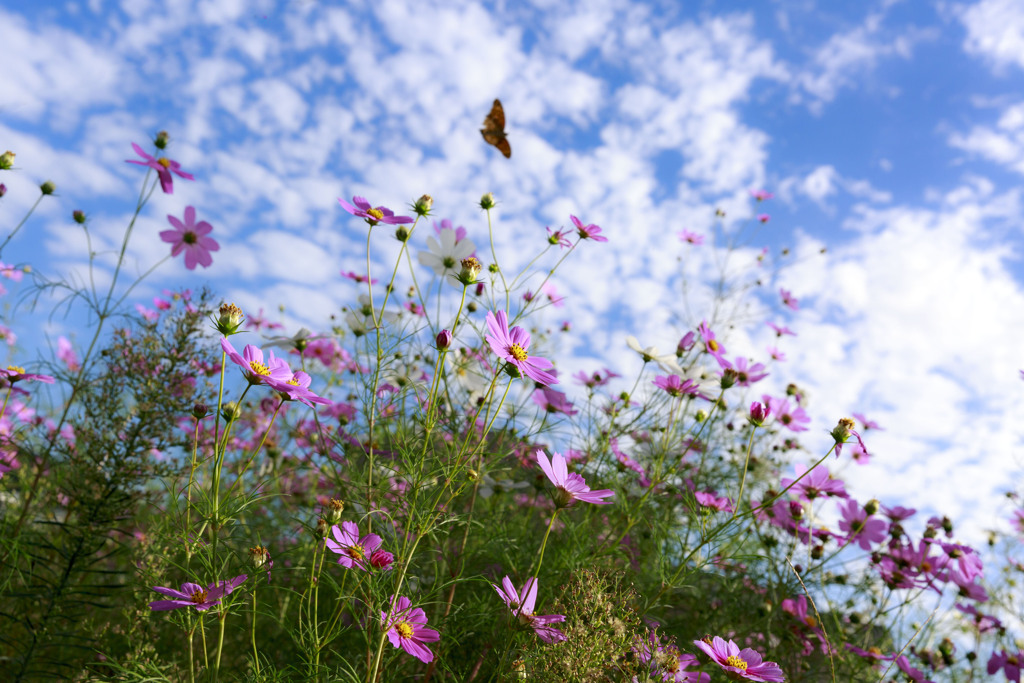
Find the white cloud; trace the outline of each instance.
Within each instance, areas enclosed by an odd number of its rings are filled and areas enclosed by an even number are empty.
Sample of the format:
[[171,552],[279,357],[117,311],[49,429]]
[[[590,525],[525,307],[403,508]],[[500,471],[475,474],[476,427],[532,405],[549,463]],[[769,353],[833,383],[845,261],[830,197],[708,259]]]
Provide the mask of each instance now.
[[960,7],[958,13],[967,33],[964,43],[964,50],[969,54],[980,56],[998,68],[1013,66],[1024,68],[1024,6],[1016,0],[981,0],[971,5]]

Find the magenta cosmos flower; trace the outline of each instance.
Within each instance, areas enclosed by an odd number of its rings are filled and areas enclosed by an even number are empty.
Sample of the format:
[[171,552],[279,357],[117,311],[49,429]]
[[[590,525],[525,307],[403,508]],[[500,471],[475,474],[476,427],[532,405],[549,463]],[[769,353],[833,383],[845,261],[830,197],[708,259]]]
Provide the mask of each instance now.
[[522,623],[532,628],[541,640],[547,643],[556,643],[566,640],[566,636],[557,628],[549,625],[564,621],[564,615],[537,615],[533,613],[537,597],[538,587],[538,581],[535,577],[528,579],[520,592],[517,592],[509,577],[505,576],[502,581],[502,586],[492,585],[509,608],[514,616]]
[[702,245],[704,241],[704,236],[694,232],[684,229],[677,233],[677,234],[682,241],[695,245]]
[[51,384],[56,380],[51,376],[31,373],[27,373],[24,368],[12,365],[8,365],[6,369],[0,369],[0,386],[4,386],[8,383],[13,384],[20,381],[36,381]]
[[212,584],[205,588],[197,584],[189,582],[182,584],[180,591],[171,588],[161,587],[152,587],[153,590],[171,599],[154,601],[149,604],[153,611],[164,611],[191,606],[200,611],[204,611],[219,603],[222,598],[247,579],[247,575],[243,574],[231,579]]
[[704,640],[697,640],[693,642],[701,649],[732,678],[739,680],[744,680],[779,683],[786,680],[781,669],[775,662],[763,662],[760,654],[749,648],[740,649],[732,640],[726,641],[716,635],[710,643]]
[[496,354],[518,370],[520,375],[527,377],[540,384],[551,385],[559,383],[555,375],[546,371],[552,368],[553,364],[545,358],[531,357],[527,353],[531,339],[530,334],[520,326],[509,329],[507,315],[503,310],[496,313],[487,312],[486,321],[490,335],[486,336],[486,340]]
[[580,219],[573,215],[570,215],[570,219],[575,226],[578,234],[581,239],[591,239],[597,242],[608,242],[607,238],[601,235],[602,229],[598,226],[594,224],[584,225]]
[[537,449],[536,454],[537,462],[550,481],[558,488],[554,497],[556,506],[560,508],[570,506],[579,501],[595,504],[609,504],[613,501],[606,501],[601,499],[614,495],[614,491],[608,490],[591,491],[580,474],[568,472],[565,457],[558,453],[553,453],[550,462],[543,450]]
[[841,531],[847,532],[847,542],[856,542],[864,551],[871,551],[873,543],[880,543],[888,537],[888,524],[883,520],[875,518],[868,514],[857,501],[850,499],[840,506],[842,517],[838,525]]
[[347,568],[358,568],[367,572],[367,560],[382,544],[381,538],[375,534],[370,534],[360,537],[357,526],[354,522],[343,522],[341,527],[334,525],[331,530],[334,538],[327,539],[326,544],[327,548],[340,555],[338,563]]
[[242,368],[244,376],[250,384],[270,384],[270,380],[281,382],[287,382],[293,378],[293,374],[283,359],[275,358],[273,350],[269,351],[268,358],[264,362],[264,355],[261,349],[251,344],[245,346],[242,355],[237,352],[226,337],[222,337],[221,344],[223,350],[231,360]]
[[314,407],[314,404],[325,405],[332,404],[330,400],[317,395],[309,389],[311,377],[303,371],[297,371],[289,378],[284,380],[268,377],[265,382],[277,392],[282,399],[299,401],[310,407]]
[[343,198],[338,198],[340,205],[347,211],[356,216],[364,218],[371,227],[379,223],[394,224],[402,224],[413,223],[413,218],[406,216],[395,216],[394,212],[384,206],[373,207],[364,197],[354,196],[353,201],[354,205],[347,202]]
[[171,254],[172,258],[185,251],[185,266],[190,270],[194,270],[198,264],[206,268],[212,264],[212,258],[210,252],[219,250],[219,244],[213,239],[207,236],[213,229],[211,225],[205,221],[196,222],[196,212],[194,207],[190,206],[185,209],[184,222],[171,215],[167,216],[169,222],[176,229],[159,232],[160,237],[163,241],[173,245]]
[[440,636],[438,631],[425,627],[427,620],[424,610],[420,608],[411,609],[411,603],[409,599],[403,596],[391,596],[391,609],[386,613],[381,611],[381,624],[387,631],[387,636],[394,647],[401,649],[425,663],[433,661],[433,653],[423,643],[439,641]]
[[135,152],[144,159],[143,161],[135,160],[126,160],[126,162],[151,168],[157,172],[163,192],[167,194],[173,194],[173,179],[171,174],[173,173],[184,179],[195,180],[192,175],[181,170],[181,166],[179,162],[163,157],[155,158],[143,150],[140,146],[133,142],[132,146]]

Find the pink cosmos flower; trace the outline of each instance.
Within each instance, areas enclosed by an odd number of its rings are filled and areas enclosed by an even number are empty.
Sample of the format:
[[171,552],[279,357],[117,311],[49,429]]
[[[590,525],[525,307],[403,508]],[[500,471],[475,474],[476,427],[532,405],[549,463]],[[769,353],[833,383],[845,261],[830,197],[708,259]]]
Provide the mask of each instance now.
[[758,221],[762,223],[766,223],[770,220],[770,216],[768,214],[762,213],[763,214],[758,214],[757,219]]
[[771,322],[767,322],[766,324],[773,329],[778,337],[789,335],[796,336],[796,333],[789,329],[788,327],[777,325]]
[[779,362],[783,362],[786,360],[786,356],[784,352],[775,347],[767,347],[766,349],[772,359]]
[[682,380],[678,375],[660,376],[659,374],[653,381],[654,384],[671,396],[676,397],[687,395],[700,395],[700,388],[699,384],[691,379]]
[[509,329],[507,315],[504,311],[498,311],[496,315],[488,311],[486,318],[487,325],[490,332],[486,339],[494,353],[518,370],[520,375],[527,377],[540,384],[551,385],[559,383],[554,374],[548,372],[554,365],[546,359],[529,356],[527,352],[531,338],[529,332],[518,326]]
[[863,414],[857,413],[853,413],[853,417],[862,423],[864,431],[867,431],[873,429],[884,431],[884,429],[880,427],[878,423],[872,420],[867,419]]
[[164,157],[156,158],[144,151],[140,146],[133,142],[132,146],[135,152],[144,159],[143,161],[135,160],[126,160],[126,162],[151,168],[157,172],[163,192],[167,194],[173,194],[173,179],[171,174],[173,173],[184,179],[194,180],[193,175],[182,171],[180,163]]
[[602,229],[598,226],[594,224],[584,225],[580,219],[573,215],[570,215],[570,219],[576,227],[579,235],[581,239],[592,239],[597,242],[608,242],[607,238],[600,235]]
[[750,190],[750,193],[753,198],[759,202],[771,199],[774,197],[773,193],[763,189],[759,189],[757,190]]
[[780,294],[783,304],[789,308],[795,311],[799,309],[799,302],[797,298],[793,296],[791,292],[788,290],[780,288]]
[[[365,283],[369,279],[366,275],[361,275],[351,271],[341,271],[340,273],[342,276],[352,280],[358,283]],[[376,279],[370,280],[370,284],[375,284],[379,281]]]
[[822,495],[833,497],[848,498],[843,482],[839,480],[832,479],[826,467],[819,465],[807,474],[807,467],[801,464],[795,464],[795,470],[796,478],[781,478],[780,485],[785,489],[792,486],[791,491],[810,503]]
[[454,230],[455,232],[456,241],[459,242],[465,239],[468,234],[466,229],[463,226],[453,227],[453,222],[449,219],[442,219],[440,223],[434,221],[433,227],[436,235],[440,237],[443,230]]
[[360,538],[357,526],[354,522],[342,522],[341,528],[337,525],[332,526],[331,531],[334,538],[327,539],[326,544],[327,548],[340,555],[338,563],[347,568],[357,568],[367,572],[366,560],[383,544],[381,538],[375,534],[368,534]]
[[723,356],[726,350],[724,346],[716,339],[715,333],[711,330],[706,321],[702,321],[698,328],[700,334],[703,341],[705,351],[714,357],[721,367],[728,367],[728,363]]
[[214,583],[205,588],[197,584],[189,582],[182,584],[180,591],[171,588],[161,587],[152,587],[153,590],[172,599],[154,601],[150,603],[151,611],[164,611],[191,606],[200,611],[204,611],[219,603],[222,598],[247,579],[247,575],[243,574],[232,579]]
[[810,422],[810,418],[804,409],[798,405],[791,412],[789,399],[779,399],[764,395],[762,398],[763,402],[769,406],[770,413],[776,416],[776,421],[780,423],[789,430],[794,432],[807,431],[808,427],[804,426]]
[[769,410],[765,405],[760,402],[752,402],[750,407],[749,418],[752,424],[756,426],[761,426],[770,414]]
[[568,507],[579,501],[595,504],[609,504],[613,501],[606,501],[601,499],[614,495],[614,491],[606,490],[591,491],[582,476],[577,473],[568,473],[565,457],[558,453],[553,453],[550,462],[543,450],[537,449],[536,454],[537,462],[550,481],[556,486],[555,503],[558,508]]
[[565,393],[546,387],[542,387],[534,392],[532,398],[534,403],[538,405],[545,413],[562,413],[568,416],[576,415],[578,412],[573,405],[568,399]]
[[739,680],[745,680],[774,683],[780,683],[786,680],[780,667],[775,662],[763,662],[761,654],[749,648],[740,649],[732,640],[726,641],[716,635],[710,643],[704,640],[695,640],[694,644],[702,650],[732,678]]
[[517,619],[523,624],[531,627],[542,641],[549,643],[563,642],[567,638],[559,629],[549,625],[565,621],[564,615],[534,615],[534,611],[538,589],[538,581],[535,577],[528,579],[524,585],[521,592],[517,592],[509,577],[505,576],[502,581],[502,586],[492,585]]
[[955,604],[956,609],[972,618],[975,627],[979,633],[984,633],[998,629],[1003,627],[1001,620],[994,616],[982,614],[972,605],[965,605],[961,603]]
[[425,663],[433,661],[433,653],[423,643],[439,641],[440,635],[438,631],[425,627],[427,620],[424,610],[420,608],[411,608],[411,601],[403,596],[392,596],[390,602],[390,608],[388,612],[381,612],[381,623],[392,645],[403,650],[408,654]]
[[562,249],[571,247],[571,243],[563,231],[552,231],[550,227],[545,227],[548,234],[548,242],[553,245],[559,245]]
[[36,381],[51,384],[55,381],[52,376],[30,373],[26,373],[24,368],[8,365],[7,368],[0,369],[0,386],[12,385],[20,381]]
[[734,508],[729,498],[725,496],[719,497],[711,492],[699,492],[694,492],[695,499],[701,506],[719,511],[729,512],[733,512]]
[[309,389],[312,377],[303,371],[297,371],[289,378],[285,380],[269,377],[264,382],[277,392],[283,400],[295,400],[314,408],[314,404],[321,405],[327,405],[332,404],[330,400],[317,395]]
[[392,224],[405,224],[413,222],[413,218],[406,216],[395,216],[392,210],[382,206],[374,208],[364,197],[354,196],[353,199],[354,206],[341,198],[338,198],[339,204],[348,212],[356,216],[364,218],[371,227],[379,223]]
[[677,234],[682,241],[687,242],[696,246],[703,244],[704,240],[704,236],[694,232],[685,229],[678,232]]
[[265,363],[263,351],[259,348],[250,344],[245,347],[242,354],[238,353],[231,344],[227,337],[223,337],[221,341],[222,348],[229,358],[243,369],[243,373],[247,381],[251,384],[270,384],[269,380],[275,380],[281,382],[287,382],[293,378],[293,374],[284,360],[275,357],[273,350],[269,351],[269,356]]
[[888,537],[888,525],[885,521],[869,516],[856,500],[851,499],[839,507],[843,517],[838,526],[842,531],[847,532],[847,540],[856,542],[864,551],[871,551],[873,543],[880,543]]
[[753,363],[745,357],[737,357],[732,366],[735,372],[736,382],[741,386],[748,387],[753,383],[760,381],[769,375],[764,365],[760,363]]
[[588,376],[585,371],[580,371],[572,376],[578,382],[590,388],[594,388],[606,385],[612,378],[621,376],[606,368],[602,371],[597,371]]
[[176,256],[183,251],[185,252],[185,266],[190,270],[194,270],[198,264],[206,268],[212,264],[212,258],[210,252],[219,250],[219,244],[213,239],[207,236],[214,228],[206,221],[195,222],[196,216],[195,207],[189,206],[185,209],[184,222],[171,215],[167,216],[169,222],[176,229],[159,232],[162,241],[172,244],[171,257]]

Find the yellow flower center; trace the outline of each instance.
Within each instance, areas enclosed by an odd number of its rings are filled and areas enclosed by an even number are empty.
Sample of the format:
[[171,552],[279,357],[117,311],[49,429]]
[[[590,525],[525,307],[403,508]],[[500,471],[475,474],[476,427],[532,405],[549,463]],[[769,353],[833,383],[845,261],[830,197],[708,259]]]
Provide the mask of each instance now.
[[162,157],[157,159],[157,163],[158,163],[166,169],[171,167],[171,160]]
[[296,376],[292,375],[294,376],[286,382],[288,384],[294,386],[299,386],[299,382]]
[[512,344],[509,350],[510,353],[515,360],[521,362],[527,360],[528,356],[527,352],[523,347],[518,344]]
[[707,342],[707,347],[710,352],[714,352],[719,349],[719,345],[716,340],[712,339]]
[[269,376],[270,372],[269,367],[265,364],[259,361],[251,361],[250,364],[250,368],[252,372],[256,375],[265,376]]
[[414,633],[414,629],[409,623],[405,622],[400,622],[395,625],[395,629],[398,633],[401,638],[408,639],[412,637]]
[[207,594],[205,590],[201,589],[191,595],[191,601],[195,604],[201,604],[207,602]]
[[26,370],[22,367],[13,365],[7,365],[7,369],[13,372],[20,374],[24,374]]
[[380,209],[372,208],[366,211],[367,214],[377,220],[381,220],[384,216],[383,212]]
[[735,655],[730,655],[726,661],[727,665],[744,671],[747,669],[748,665],[744,660],[739,657]]
[[346,551],[347,554],[354,559],[358,560],[362,560],[365,556],[364,550],[361,545],[355,545],[347,547]]

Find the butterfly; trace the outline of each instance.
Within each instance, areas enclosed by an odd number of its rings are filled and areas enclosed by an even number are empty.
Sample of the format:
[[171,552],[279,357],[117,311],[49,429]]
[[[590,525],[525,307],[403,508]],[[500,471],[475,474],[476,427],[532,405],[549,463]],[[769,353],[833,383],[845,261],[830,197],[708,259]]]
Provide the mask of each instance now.
[[511,154],[511,149],[505,133],[505,117],[503,108],[500,100],[495,99],[491,110],[484,120],[484,126],[481,130],[481,134],[486,142],[496,147],[506,158],[510,158]]

